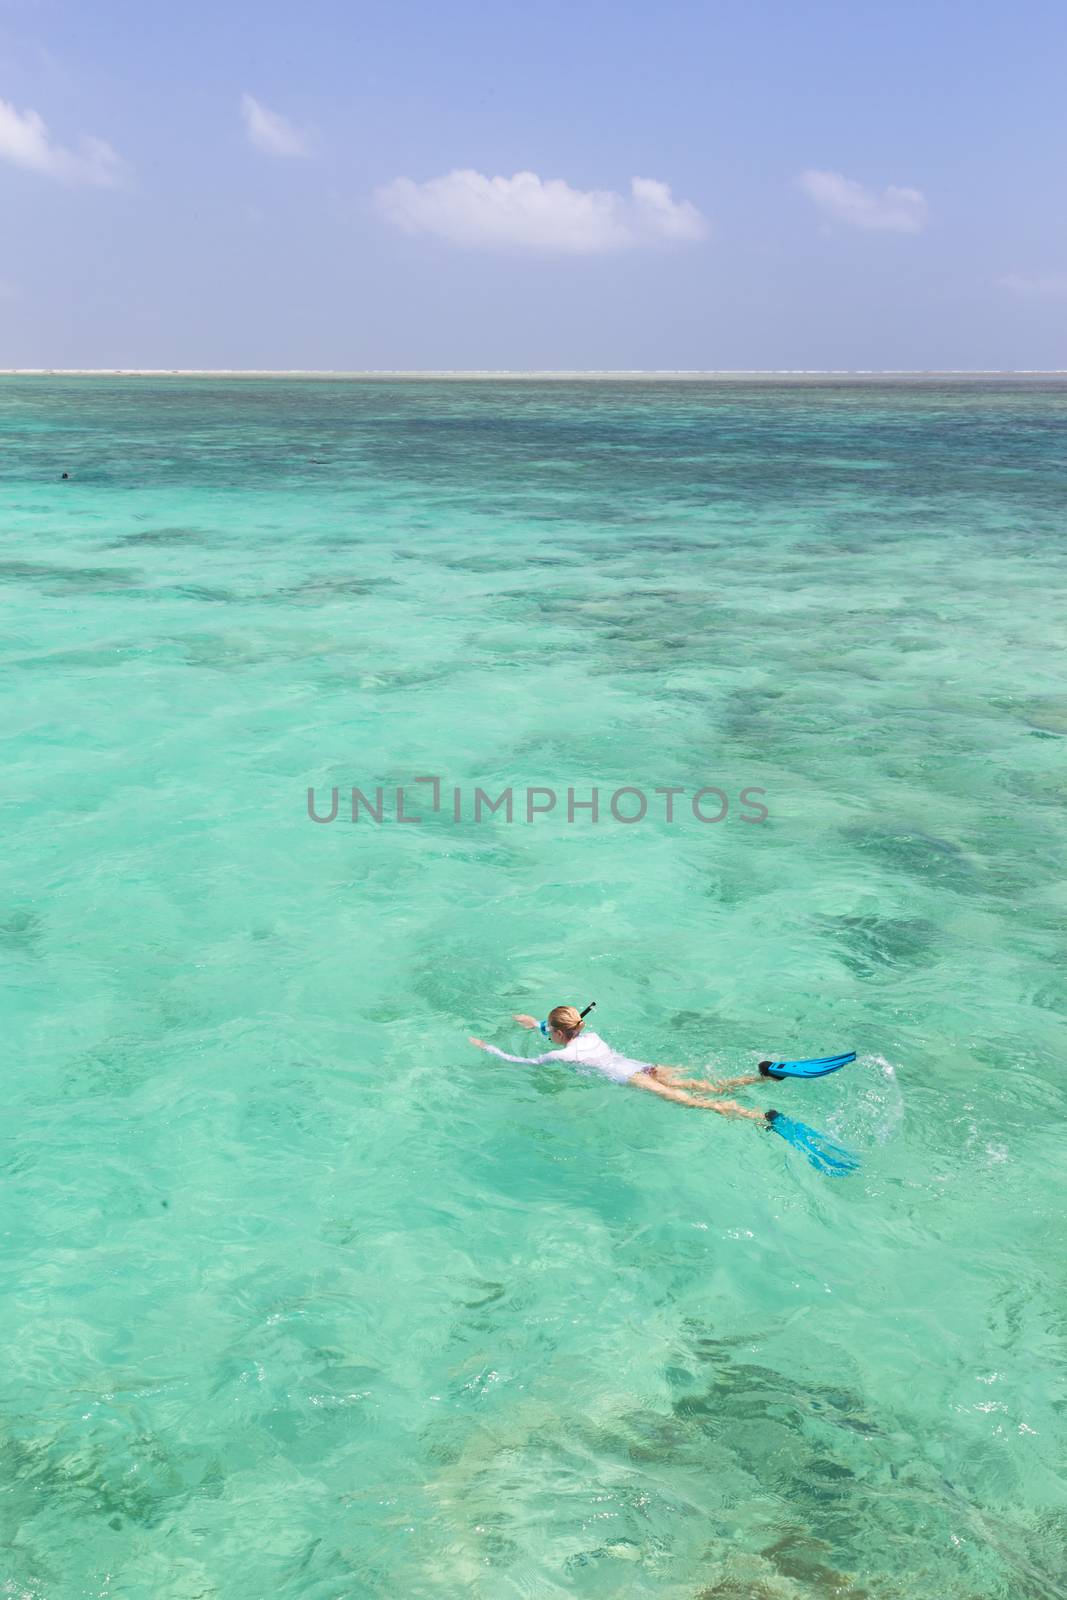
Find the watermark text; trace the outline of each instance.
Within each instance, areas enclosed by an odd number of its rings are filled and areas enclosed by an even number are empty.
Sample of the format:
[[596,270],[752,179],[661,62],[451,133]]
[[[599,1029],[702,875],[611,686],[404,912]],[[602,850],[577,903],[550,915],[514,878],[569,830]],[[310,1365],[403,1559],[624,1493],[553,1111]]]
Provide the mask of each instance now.
[[692,790],[680,785],[623,785],[613,789],[540,786],[508,786],[493,795],[484,787],[448,784],[438,775],[414,777],[410,785],[341,788],[337,785],[320,794],[313,786],[307,789],[307,815],[313,823],[324,825],[343,819],[352,823],[419,825],[431,814],[455,824],[495,821],[529,826],[549,816],[568,825],[638,825],[647,821],[709,825],[732,819],[749,824],[766,822],[770,815],[763,788],[748,785],[733,795],[717,785],[704,785]]

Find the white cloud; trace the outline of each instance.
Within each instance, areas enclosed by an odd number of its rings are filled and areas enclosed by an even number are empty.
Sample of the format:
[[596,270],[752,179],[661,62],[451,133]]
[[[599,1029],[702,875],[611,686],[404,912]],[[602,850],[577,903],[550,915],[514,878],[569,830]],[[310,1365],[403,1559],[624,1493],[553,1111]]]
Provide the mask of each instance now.
[[1067,273],[1032,276],[1009,274],[997,280],[999,286],[1019,295],[1029,297],[1054,298],[1067,297]]
[[279,113],[273,112],[246,92],[241,99],[241,112],[249,142],[256,148],[270,155],[291,158],[307,157],[310,153],[310,142],[306,134]]
[[0,159],[27,170],[67,182],[113,186],[121,180],[124,164],[106,140],[82,135],[75,150],[69,150],[53,141],[41,116],[31,108],[21,113],[10,103],[0,99]]
[[820,210],[833,219],[862,229],[913,233],[921,230],[927,219],[927,201],[919,190],[889,185],[879,193],[856,181],[834,172],[808,169],[797,180],[798,185]]
[[673,200],[669,186],[654,179],[633,178],[629,196],[608,190],[580,190],[559,179],[544,180],[531,171],[492,178],[465,168],[419,184],[403,176],[379,188],[374,195],[379,211],[391,223],[409,233],[429,233],[455,244],[479,248],[522,249],[546,253],[593,254],[627,249],[668,241],[693,241],[707,236],[709,224],[691,203]]

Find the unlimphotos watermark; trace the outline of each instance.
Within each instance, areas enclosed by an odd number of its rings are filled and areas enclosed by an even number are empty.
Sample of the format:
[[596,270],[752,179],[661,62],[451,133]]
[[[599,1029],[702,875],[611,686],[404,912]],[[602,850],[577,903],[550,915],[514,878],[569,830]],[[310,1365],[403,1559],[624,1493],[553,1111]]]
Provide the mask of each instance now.
[[[766,790],[750,786],[740,789],[735,802],[721,786],[703,786],[692,792],[682,785],[642,787],[628,784],[610,791],[596,787],[581,791],[569,786],[563,791],[549,786],[506,787],[495,797],[479,786],[445,785],[439,774],[413,778],[413,783],[430,786],[428,790],[410,797],[403,786],[376,786],[368,793],[354,786],[346,793],[345,812],[353,824],[364,819],[378,825],[388,821],[400,824],[422,824],[424,815],[408,814],[409,803],[423,814],[427,809],[456,824],[497,820],[529,824],[552,815],[569,825],[608,822],[631,826],[650,818],[671,823],[717,824],[734,815],[743,823],[761,823],[769,819],[768,807],[761,802]],[[328,809],[317,799],[314,787],[307,789],[307,811],[312,823],[331,824],[341,815],[341,788],[331,787]]]

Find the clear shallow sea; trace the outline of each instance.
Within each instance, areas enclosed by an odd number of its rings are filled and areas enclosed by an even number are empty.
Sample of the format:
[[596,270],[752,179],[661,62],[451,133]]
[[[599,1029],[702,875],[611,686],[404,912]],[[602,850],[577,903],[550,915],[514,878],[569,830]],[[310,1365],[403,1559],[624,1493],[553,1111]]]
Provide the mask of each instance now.
[[[0,1437],[0,1595],[58,1600],[1050,1600],[1067,1594],[1064,1174],[1067,385],[411,382],[0,379],[0,603],[3,623],[2,1158]],[[829,1130],[863,1154],[857,1178],[821,1179],[771,1135],[550,1068],[527,1074],[469,1049],[467,1033],[521,1042],[508,1013],[596,998],[599,1030],[630,1054],[738,1071],[762,1056],[857,1048],[860,1063],[828,1079],[747,1092]],[[427,773],[464,787],[595,786],[765,788],[769,821],[644,820],[454,823],[445,808],[415,826],[309,822],[305,791],[400,785]]]

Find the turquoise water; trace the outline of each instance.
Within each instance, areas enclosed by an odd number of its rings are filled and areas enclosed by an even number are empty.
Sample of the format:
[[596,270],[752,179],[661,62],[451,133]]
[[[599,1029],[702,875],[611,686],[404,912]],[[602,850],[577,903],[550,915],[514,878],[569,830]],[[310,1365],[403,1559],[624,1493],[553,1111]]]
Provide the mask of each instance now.
[[[1065,937],[1067,387],[1044,384],[847,385],[9,379],[0,381],[5,886],[0,904],[4,1062],[0,1593],[39,1600],[618,1600],[941,1600],[1065,1596]],[[552,1069],[524,1073],[470,1049],[468,1033],[532,1049],[508,1014],[594,999],[607,1038],[640,1057],[743,1071],[762,1055],[858,1049],[858,1065],[824,1080],[749,1090],[860,1150],[861,1174],[833,1183],[759,1130]],[[555,786],[561,802],[532,821],[470,816],[474,787]],[[652,802],[640,824],[564,811],[593,788],[641,788]],[[382,785],[383,823],[347,820],[350,789]],[[703,786],[728,796],[722,823],[697,822],[688,799]],[[768,820],[745,822],[738,795],[762,788]],[[338,821],[308,821],[308,786],[323,810],[339,787]],[[685,790],[669,825],[655,788]],[[419,824],[395,821],[396,785]]]

